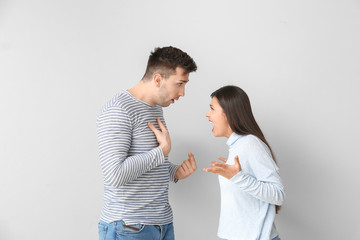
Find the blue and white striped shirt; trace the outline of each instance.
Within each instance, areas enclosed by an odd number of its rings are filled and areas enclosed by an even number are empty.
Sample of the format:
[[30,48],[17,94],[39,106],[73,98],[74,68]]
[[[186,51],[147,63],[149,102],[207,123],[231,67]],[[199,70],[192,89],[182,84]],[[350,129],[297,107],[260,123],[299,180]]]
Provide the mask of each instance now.
[[171,208],[168,199],[168,193],[169,181],[175,181],[174,174],[178,166],[170,163],[163,153],[154,134],[149,128],[147,124],[150,121],[159,129],[156,118],[160,118],[163,123],[164,121],[162,108],[159,106],[152,106],[135,98],[128,92],[124,90],[112,98],[102,109],[97,119],[97,131],[99,142],[99,152],[100,162],[104,178],[104,206],[100,220],[109,223],[120,220],[122,220],[127,224],[161,225],[171,223],[173,218]]

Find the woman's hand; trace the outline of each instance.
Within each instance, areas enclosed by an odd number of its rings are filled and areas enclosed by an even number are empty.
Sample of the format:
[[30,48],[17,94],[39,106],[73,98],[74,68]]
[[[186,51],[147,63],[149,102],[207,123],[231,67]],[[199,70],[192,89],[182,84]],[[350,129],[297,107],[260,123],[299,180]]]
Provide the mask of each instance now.
[[211,172],[222,176],[228,179],[230,179],[234,176],[239,172],[240,172],[242,168],[241,167],[238,156],[235,156],[235,161],[234,165],[230,165],[226,164],[227,159],[219,157],[218,159],[224,162],[224,163],[214,161],[210,162],[212,163],[211,168],[204,168],[204,171],[209,172]]

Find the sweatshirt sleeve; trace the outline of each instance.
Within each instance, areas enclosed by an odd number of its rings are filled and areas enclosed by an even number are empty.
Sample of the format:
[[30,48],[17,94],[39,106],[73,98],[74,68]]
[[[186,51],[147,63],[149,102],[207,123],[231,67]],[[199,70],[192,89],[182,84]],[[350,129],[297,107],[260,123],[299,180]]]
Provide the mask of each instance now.
[[238,185],[242,189],[254,197],[263,201],[273,204],[278,205],[282,205],[284,200],[285,194],[284,188],[279,174],[278,168],[275,163],[270,154],[266,150],[264,146],[258,141],[247,146],[249,148],[245,157],[247,158],[244,162],[249,165],[248,167],[252,170],[252,174],[246,172],[242,170],[232,178],[231,177],[230,181]]
[[140,176],[151,169],[165,162],[165,159],[162,151],[160,147],[153,148],[150,151],[132,156],[127,156],[131,145],[132,133],[132,125],[129,117],[127,113],[119,107],[112,107],[103,111],[99,116],[97,120],[97,131],[99,143],[99,154],[101,167],[103,174],[105,183],[106,183],[114,187],[118,187],[124,185]]
[[170,162],[168,163],[170,163],[169,167],[170,181],[177,183],[178,181],[179,180],[174,177],[176,176],[174,176],[176,171],[179,166],[180,165],[176,165]]

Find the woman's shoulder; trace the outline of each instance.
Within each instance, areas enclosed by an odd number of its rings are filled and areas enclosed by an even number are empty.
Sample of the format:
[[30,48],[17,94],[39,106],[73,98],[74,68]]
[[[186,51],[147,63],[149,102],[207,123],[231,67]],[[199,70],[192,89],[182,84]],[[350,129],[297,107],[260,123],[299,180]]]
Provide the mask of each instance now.
[[245,136],[244,136],[242,141],[242,145],[250,150],[263,151],[270,152],[268,147],[261,139],[254,135],[250,134]]
[[257,136],[251,134],[243,136],[243,141],[241,141],[245,144],[256,145],[262,145],[262,143],[263,143],[261,139],[260,140]]

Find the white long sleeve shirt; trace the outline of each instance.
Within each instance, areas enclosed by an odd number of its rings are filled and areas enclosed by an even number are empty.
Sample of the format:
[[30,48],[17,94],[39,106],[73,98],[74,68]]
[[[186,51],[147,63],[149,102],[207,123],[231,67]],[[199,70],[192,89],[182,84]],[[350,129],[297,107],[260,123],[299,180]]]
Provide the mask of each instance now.
[[221,211],[219,224],[218,237],[231,240],[268,240],[272,239],[278,235],[274,222],[275,216],[275,205],[282,205],[285,195],[283,186],[279,174],[278,168],[272,158],[271,153],[267,145],[254,135],[241,136],[234,133],[229,138],[227,142],[229,149],[227,164],[234,165],[234,158],[238,155],[242,170],[229,180],[221,176],[219,178],[221,193]]

